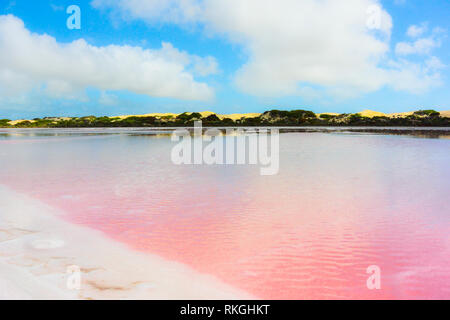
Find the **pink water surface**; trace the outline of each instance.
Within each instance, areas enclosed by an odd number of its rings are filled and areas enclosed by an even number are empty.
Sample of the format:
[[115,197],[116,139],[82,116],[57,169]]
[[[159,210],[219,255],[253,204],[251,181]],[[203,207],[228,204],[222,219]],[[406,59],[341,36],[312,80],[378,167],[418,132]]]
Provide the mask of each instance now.
[[[381,299],[450,298],[450,140],[381,135],[302,133],[283,134],[280,138],[280,173],[273,176],[260,176],[258,166],[176,166],[169,160],[173,143],[166,137],[125,133],[119,135],[93,136],[10,136],[0,141],[0,182],[63,210],[68,220],[100,230],[110,237],[127,244],[132,248],[184,263],[201,272],[211,274],[232,285],[262,298],[279,299]],[[368,290],[366,268],[375,264],[381,268],[381,290]]]

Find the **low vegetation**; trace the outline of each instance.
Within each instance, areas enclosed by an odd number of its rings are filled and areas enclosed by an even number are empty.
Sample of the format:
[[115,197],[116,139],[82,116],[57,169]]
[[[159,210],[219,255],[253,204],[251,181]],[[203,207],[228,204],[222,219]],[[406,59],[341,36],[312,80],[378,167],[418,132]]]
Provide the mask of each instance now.
[[8,127],[10,126],[9,122],[12,120],[6,119],[0,119],[0,127]]
[[223,127],[232,126],[424,126],[450,126],[450,118],[441,116],[439,112],[432,110],[420,110],[405,116],[381,116],[367,117],[360,114],[324,114],[316,115],[313,111],[301,110],[286,111],[282,110],[269,110],[258,116],[235,119],[220,117],[214,113],[204,116],[197,112],[189,113],[185,112],[176,116],[167,115],[159,116],[99,117],[92,116],[65,118],[46,117],[42,119],[38,118],[27,120],[12,122],[8,119],[0,119],[0,127],[15,128],[72,128],[95,127],[169,127],[192,126],[195,121],[201,120],[204,126],[219,126]]

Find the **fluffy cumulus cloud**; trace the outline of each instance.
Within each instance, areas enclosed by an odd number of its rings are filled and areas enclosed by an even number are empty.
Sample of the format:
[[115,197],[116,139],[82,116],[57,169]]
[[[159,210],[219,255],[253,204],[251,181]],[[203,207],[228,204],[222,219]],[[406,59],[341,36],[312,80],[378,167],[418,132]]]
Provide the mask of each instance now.
[[423,23],[420,25],[412,25],[408,28],[407,33],[408,36],[414,38],[415,38],[422,35],[428,29],[428,25],[427,23]]
[[202,1],[196,0],[92,0],[91,5],[96,8],[103,9],[114,9],[114,15],[127,19],[129,18],[134,19],[138,18],[153,22],[161,21],[166,22],[183,23],[195,21],[201,16],[203,12]]
[[[334,95],[350,96],[377,90],[385,86],[413,92],[422,92],[440,83],[438,70],[427,67],[426,61],[412,63],[394,55],[390,43],[392,20],[390,16],[383,8],[379,0],[347,0],[344,5],[341,0],[245,0],[169,0],[165,1],[151,0],[93,0],[92,4],[95,8],[110,10],[113,15],[128,19],[143,19],[149,23],[199,24],[209,33],[216,34],[242,46],[249,59],[236,73],[235,82],[243,92],[261,96],[301,95],[305,88],[318,87],[324,88]],[[403,56],[415,52],[427,54],[438,45],[435,39],[418,39],[412,43],[397,44],[398,56]],[[407,31],[410,37],[417,37],[425,32],[425,26],[416,26]]]
[[[399,59],[397,63],[401,65],[402,73],[397,75],[395,79],[400,81],[394,84],[394,87],[400,90],[408,90],[416,92],[423,92],[434,86],[440,85],[442,82],[440,71],[446,67],[441,60],[432,54],[433,49],[441,47],[442,39],[445,35],[445,31],[437,26],[432,31],[428,31],[428,24],[423,22],[420,26],[414,25],[410,26],[407,31],[407,35],[414,40],[407,42],[400,42],[396,44],[395,52]],[[423,63],[412,63],[405,59],[406,56],[415,56],[423,59]],[[421,81],[414,81],[415,78],[419,78]]]
[[395,50],[397,55],[424,54],[428,54],[435,48],[440,46],[440,42],[432,38],[422,38],[412,42],[401,42],[397,44]]
[[421,27],[414,25],[410,26],[407,31],[407,35],[412,38],[415,38],[415,40],[410,42],[401,42],[397,43],[395,50],[397,55],[412,55],[410,54],[429,55],[432,51],[432,50],[441,46],[443,36],[445,31],[439,28],[434,28],[427,37],[418,38],[428,31],[427,23],[422,23]]
[[[210,100],[215,92],[205,83],[199,82],[194,79],[195,74],[203,76],[217,72],[217,63],[213,57],[202,58],[176,49],[169,43],[163,43],[161,48],[156,50],[145,50],[139,47],[110,45],[102,47],[92,46],[82,39],[69,43],[59,43],[51,36],[31,33],[20,19],[11,15],[0,16],[0,92],[3,97],[24,95],[32,91],[38,91],[55,98],[86,100],[84,90],[90,86],[102,91],[127,90],[134,93],[158,97],[167,97],[190,100]],[[112,95],[102,94],[102,100],[112,104]]]
[[[375,90],[384,84],[384,71],[377,68],[377,62],[389,49],[383,39],[390,37],[391,19],[374,1],[350,0],[344,6],[340,1],[286,0],[274,2],[269,0],[249,1],[230,0],[226,1],[213,0],[205,2],[205,11],[209,24],[218,32],[223,32],[231,39],[245,46],[249,56],[248,62],[237,72],[236,82],[244,91],[257,95],[292,95],[299,94],[301,88],[310,84],[324,86],[337,93],[350,94],[354,92]],[[367,26],[373,21],[372,30]]]

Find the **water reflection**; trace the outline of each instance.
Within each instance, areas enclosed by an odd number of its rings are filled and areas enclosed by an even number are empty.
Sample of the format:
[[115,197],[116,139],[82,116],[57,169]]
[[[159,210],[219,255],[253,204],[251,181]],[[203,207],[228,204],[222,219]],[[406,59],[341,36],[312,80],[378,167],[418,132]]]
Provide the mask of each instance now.
[[[137,250],[152,253],[187,264],[201,272],[212,274],[233,285],[263,298],[286,299],[319,298],[450,298],[450,227],[449,223],[450,157],[449,141],[445,139],[413,139],[408,136],[356,133],[291,132],[280,135],[280,173],[274,176],[260,176],[258,167],[246,165],[193,165],[175,166],[170,159],[171,143],[167,132],[138,130],[74,131],[62,130],[57,136],[48,131],[19,136],[8,134],[10,143],[0,142],[0,182],[66,211],[68,220],[97,229]],[[382,273],[382,290],[368,290],[366,268],[370,265],[379,265]]]

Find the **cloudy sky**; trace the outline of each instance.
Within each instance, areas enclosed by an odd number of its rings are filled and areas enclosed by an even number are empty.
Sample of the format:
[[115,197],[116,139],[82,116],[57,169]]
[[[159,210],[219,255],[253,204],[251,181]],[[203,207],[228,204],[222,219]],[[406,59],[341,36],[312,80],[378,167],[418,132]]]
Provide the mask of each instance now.
[[[137,114],[154,112],[213,111],[220,113],[259,112],[270,109],[306,109],[318,112],[356,112],[367,108],[390,113],[423,108],[450,110],[450,48],[448,36],[450,29],[450,2],[446,0],[216,0],[52,0],[46,1],[0,0],[0,117],[13,119],[24,117]],[[81,15],[80,29],[68,29],[67,20],[72,16],[66,12],[70,5],[78,5]]]

